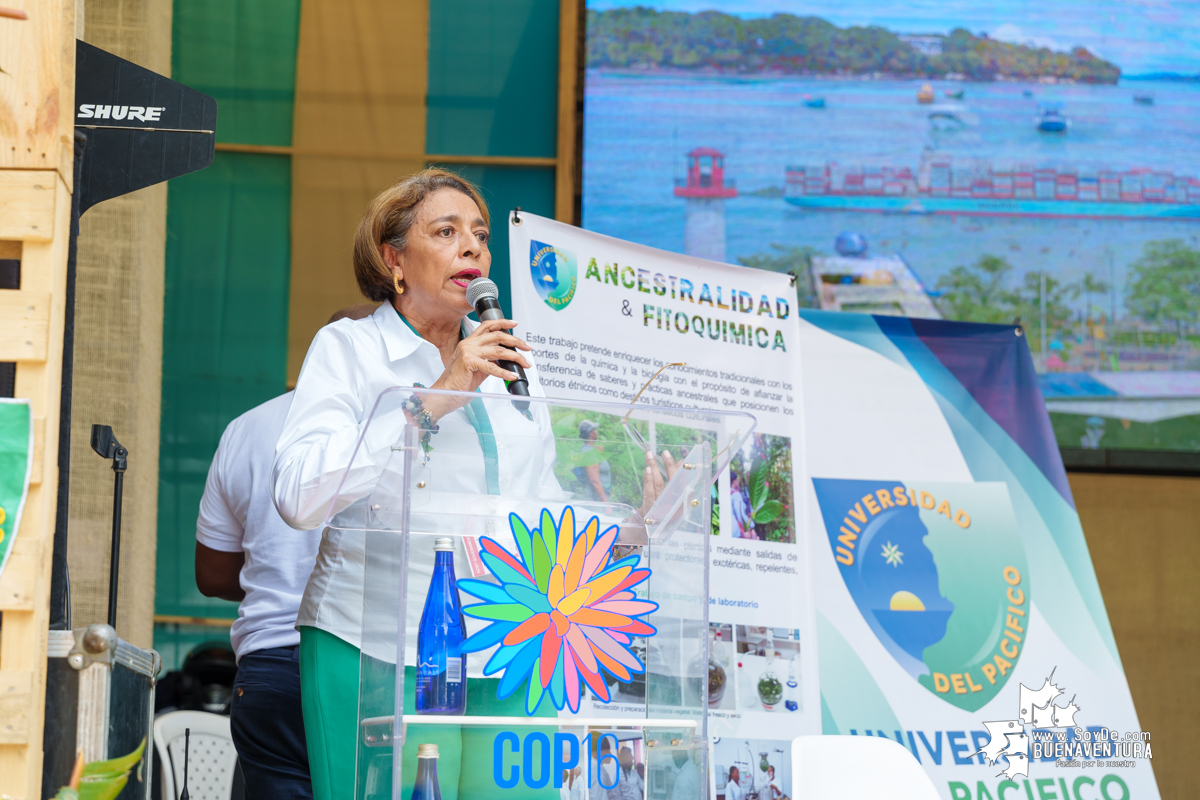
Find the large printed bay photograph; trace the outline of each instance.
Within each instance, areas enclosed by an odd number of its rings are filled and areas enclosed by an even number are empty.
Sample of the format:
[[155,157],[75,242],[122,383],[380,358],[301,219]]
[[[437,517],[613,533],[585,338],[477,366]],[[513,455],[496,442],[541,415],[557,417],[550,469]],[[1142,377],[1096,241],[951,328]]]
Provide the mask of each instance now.
[[799,304],[809,308],[1020,325],[1028,341],[1061,448],[1200,451],[1200,27],[1194,24],[1195,4],[1182,0],[947,3],[855,0],[831,5],[802,0],[667,0],[638,3],[592,0],[588,7],[584,134],[583,224],[590,230],[689,255],[796,274]]

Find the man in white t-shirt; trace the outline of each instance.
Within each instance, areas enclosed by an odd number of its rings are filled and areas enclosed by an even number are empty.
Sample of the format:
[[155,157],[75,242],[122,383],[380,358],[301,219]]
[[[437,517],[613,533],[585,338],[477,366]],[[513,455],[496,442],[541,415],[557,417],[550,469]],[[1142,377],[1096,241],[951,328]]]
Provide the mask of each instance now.
[[[228,424],[211,465],[197,520],[195,569],[197,586],[203,595],[239,602],[239,614],[230,631],[238,663],[231,713],[232,736],[241,762],[248,797],[261,800],[313,798],[301,706],[296,618],[305,586],[313,569],[322,529],[295,532],[280,518],[272,499],[272,470],[276,445],[292,403],[291,391],[248,411]],[[346,317],[360,319],[371,314],[375,307],[367,305],[340,310],[329,322]]]

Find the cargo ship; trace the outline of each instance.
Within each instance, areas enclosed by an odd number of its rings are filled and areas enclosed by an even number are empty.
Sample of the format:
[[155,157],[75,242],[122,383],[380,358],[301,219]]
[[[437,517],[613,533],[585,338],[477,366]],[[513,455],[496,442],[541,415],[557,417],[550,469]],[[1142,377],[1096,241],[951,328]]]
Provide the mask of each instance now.
[[1030,164],[994,164],[980,160],[957,159],[943,154],[927,153],[915,170],[909,167],[827,164],[786,167],[785,200],[799,207],[891,213],[1091,218],[1166,219],[1200,219],[1200,178],[1141,167],[1123,170],[1038,166]]

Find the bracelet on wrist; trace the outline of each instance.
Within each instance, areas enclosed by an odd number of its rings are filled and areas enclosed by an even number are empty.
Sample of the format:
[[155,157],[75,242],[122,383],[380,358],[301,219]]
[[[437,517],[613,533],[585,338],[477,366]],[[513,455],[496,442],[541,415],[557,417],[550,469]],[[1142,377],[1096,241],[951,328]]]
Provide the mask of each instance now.
[[431,436],[440,430],[439,425],[430,412],[424,408],[422,398],[414,393],[404,400],[401,405],[404,410],[412,419],[421,431],[420,442],[423,451],[427,454],[433,449],[431,443]]

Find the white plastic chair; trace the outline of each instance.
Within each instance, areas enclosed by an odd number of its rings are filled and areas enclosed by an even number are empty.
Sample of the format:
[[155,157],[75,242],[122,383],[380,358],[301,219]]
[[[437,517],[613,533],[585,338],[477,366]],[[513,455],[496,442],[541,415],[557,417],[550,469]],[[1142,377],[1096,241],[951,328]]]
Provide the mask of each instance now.
[[188,789],[191,800],[230,800],[237,756],[231,736],[230,721],[228,716],[199,711],[176,711],[159,716],[154,723],[154,743],[161,764],[162,800],[178,800],[178,793],[183,789],[185,730],[191,728],[188,763]]
[[874,800],[881,797],[890,800],[938,800],[939,796],[933,783],[914,756],[900,744],[885,738],[860,736],[803,736],[792,740],[792,798],[807,800]]

